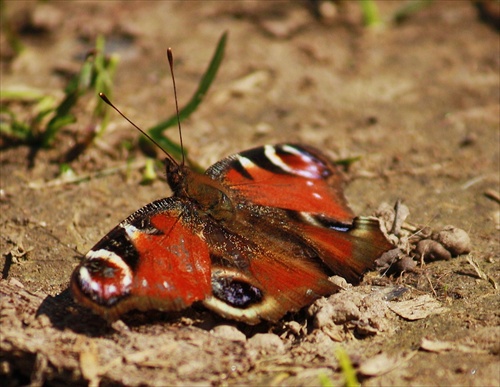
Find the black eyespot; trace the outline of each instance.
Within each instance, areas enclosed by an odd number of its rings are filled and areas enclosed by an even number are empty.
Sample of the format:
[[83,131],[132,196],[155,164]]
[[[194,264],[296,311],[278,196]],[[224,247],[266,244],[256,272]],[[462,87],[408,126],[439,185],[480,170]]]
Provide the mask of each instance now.
[[129,296],[132,283],[131,273],[125,265],[123,267],[108,258],[93,258],[83,262],[79,268],[74,271],[71,282],[73,291],[76,291],[76,295],[82,296],[87,299],[100,306],[110,307],[115,305],[122,299]]
[[234,307],[245,308],[253,304],[259,303],[263,299],[263,295],[260,289],[246,282],[241,281],[228,277],[223,278],[220,277],[212,279],[212,290],[215,297]]

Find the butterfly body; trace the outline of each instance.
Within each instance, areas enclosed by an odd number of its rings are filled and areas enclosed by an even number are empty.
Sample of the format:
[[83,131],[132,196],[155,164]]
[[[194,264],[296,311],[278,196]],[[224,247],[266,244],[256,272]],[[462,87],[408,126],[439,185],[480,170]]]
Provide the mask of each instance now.
[[289,311],[296,311],[320,297],[336,292],[339,288],[328,279],[332,275],[340,275],[354,284],[380,255],[392,247],[380,231],[376,219],[355,218],[342,193],[343,178],[337,167],[316,149],[299,145],[280,144],[254,148],[226,158],[215,164],[202,175],[166,159],[167,179],[174,196],[150,203],[122,222],[91,249],[73,273],[71,285],[76,300],[111,321],[131,309],[181,310],[198,301],[224,317],[255,324],[262,320],[276,321]]

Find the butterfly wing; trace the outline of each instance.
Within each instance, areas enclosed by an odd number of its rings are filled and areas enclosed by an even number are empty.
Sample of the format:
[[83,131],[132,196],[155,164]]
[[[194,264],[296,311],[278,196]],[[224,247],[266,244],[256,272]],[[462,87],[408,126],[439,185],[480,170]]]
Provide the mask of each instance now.
[[290,231],[302,236],[307,242],[318,254],[326,265],[337,275],[341,276],[351,283],[357,284],[362,274],[369,269],[373,269],[375,265],[375,260],[383,253],[393,248],[380,230],[378,219],[363,217],[357,217],[349,227],[342,229],[335,227],[327,227],[324,218],[322,223],[315,222],[312,216],[306,220],[298,221],[294,219],[287,226]]
[[201,234],[203,225],[191,210],[190,202],[177,197],[172,197],[153,202],[139,210],[118,225],[90,250],[72,275],[71,287],[76,300],[109,320],[115,320],[123,313],[133,309],[146,310],[150,309],[171,310],[179,310],[207,297],[211,292],[211,273],[209,249]]
[[[273,146],[268,145],[246,151],[223,160],[210,168],[207,173],[226,187],[235,202],[246,204],[240,212],[243,216],[238,217],[239,224],[233,226],[243,234],[252,234],[251,239],[258,240],[263,238],[258,229],[267,234],[270,227],[280,228],[284,231],[281,243],[285,245],[287,236],[293,235],[303,240],[305,245],[313,249],[332,273],[343,277],[351,283],[357,283],[363,272],[374,266],[374,262],[382,253],[393,247],[380,231],[378,220],[365,218],[356,220],[343,194],[343,178],[336,166],[314,148],[297,145],[282,144]],[[268,219],[271,224],[263,227],[255,227],[259,220],[255,219],[250,222],[251,216],[260,212]],[[293,257],[287,257],[288,265],[294,265]]]
[[[277,242],[272,232],[267,237],[259,239],[258,243],[238,233],[234,233],[207,220],[205,232],[208,243],[211,247],[212,273],[212,295],[203,301],[204,305],[224,317],[242,321],[248,324],[255,324],[262,320],[277,321],[288,312],[298,310],[310,304],[319,297],[334,293],[339,290],[338,286],[330,282],[321,261],[314,256],[300,240],[292,236],[286,245]],[[291,252],[295,252],[292,265],[289,257]]]
[[208,169],[206,173],[214,179],[218,180],[232,192],[234,197],[252,204],[314,214],[320,214],[332,219],[336,219],[340,223],[351,223],[354,216],[343,194],[343,180],[342,175],[332,163],[318,151],[311,147],[286,144],[267,145],[245,151],[222,160]]

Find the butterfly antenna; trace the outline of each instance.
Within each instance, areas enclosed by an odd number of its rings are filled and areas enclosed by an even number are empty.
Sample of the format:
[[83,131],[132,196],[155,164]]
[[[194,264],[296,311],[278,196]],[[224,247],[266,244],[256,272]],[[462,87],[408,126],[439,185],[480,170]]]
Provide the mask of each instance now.
[[116,107],[107,97],[104,93],[100,92],[99,95],[102,100],[116,111],[127,121],[135,128],[139,131],[148,139],[162,151],[170,160],[176,164],[177,164],[176,160],[167,152],[163,149],[161,145],[155,140],[146,132],[139,127],[133,122]]
[[168,47],[167,51],[167,55],[169,63],[171,74],[173,85],[175,103],[179,134],[181,153],[182,151],[182,158],[181,165],[184,165],[185,161],[185,159],[182,135],[180,116],[179,111],[177,95],[175,78],[174,74],[173,65],[173,56],[172,49]]

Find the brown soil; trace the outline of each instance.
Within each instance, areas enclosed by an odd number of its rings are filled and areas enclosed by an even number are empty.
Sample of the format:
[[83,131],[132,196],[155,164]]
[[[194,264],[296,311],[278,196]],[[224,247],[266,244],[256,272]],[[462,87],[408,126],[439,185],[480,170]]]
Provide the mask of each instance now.
[[[73,302],[67,288],[70,275],[82,255],[119,221],[150,201],[168,195],[165,183],[157,180],[152,186],[140,186],[140,170],[134,169],[83,182],[50,187],[43,184],[58,177],[60,157],[73,145],[74,137],[92,122],[83,106],[76,124],[61,133],[53,149],[39,151],[30,166],[30,149],[23,146],[1,150],[0,242],[1,300],[0,374],[4,385],[49,384],[204,385],[208,384],[297,385],[341,384],[344,376],[336,357],[340,345],[352,360],[364,385],[500,385],[500,302],[494,282],[500,282],[499,248],[500,204],[484,193],[498,194],[500,163],[499,124],[499,36],[492,26],[482,23],[470,1],[438,2],[408,18],[404,23],[374,30],[361,27],[359,7],[348,1],[343,13],[329,20],[319,19],[301,2],[115,2],[5,2],[5,15],[20,32],[25,51],[11,58],[6,38],[2,36],[2,90],[28,86],[59,97],[66,80],[57,69],[76,70],[98,34],[105,34],[111,49],[121,55],[112,99],[131,118],[145,128],[174,112],[165,48],[174,47],[180,104],[189,100],[223,30],[229,32],[227,52],[216,81],[199,110],[184,125],[184,141],[192,157],[205,167],[229,154],[260,144],[286,141],[312,144],[334,157],[363,156],[351,169],[347,195],[356,213],[369,215],[382,203],[401,199],[411,210],[410,222],[438,229],[450,223],[469,232],[473,245],[471,255],[490,281],[481,278],[465,256],[420,265],[416,273],[390,280],[371,273],[365,284],[348,294],[359,316],[354,322],[323,326],[304,313],[286,317],[282,322],[251,327],[226,321],[196,307],[179,314],[133,313],[111,327]],[[103,137],[70,165],[80,175],[125,165],[129,156],[140,161],[145,157],[120,145],[126,139],[136,139],[139,134],[116,114]],[[395,293],[400,285],[407,289],[404,300],[418,300],[427,295],[440,305],[437,312],[411,322],[393,311],[386,295]],[[400,2],[379,2],[381,15],[391,15]],[[348,302],[338,294],[334,305]]]

